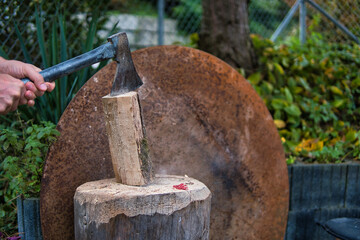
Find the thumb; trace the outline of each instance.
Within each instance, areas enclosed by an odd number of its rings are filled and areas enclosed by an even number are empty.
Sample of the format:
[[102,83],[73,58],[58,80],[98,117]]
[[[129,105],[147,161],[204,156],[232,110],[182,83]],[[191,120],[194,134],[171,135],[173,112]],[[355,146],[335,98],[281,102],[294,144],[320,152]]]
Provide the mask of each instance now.
[[39,73],[39,69],[40,71],[42,70],[32,65],[28,64],[24,67],[25,75],[27,76],[33,81],[37,89],[41,91],[45,91],[47,90],[47,86],[44,82],[43,76],[40,74]]

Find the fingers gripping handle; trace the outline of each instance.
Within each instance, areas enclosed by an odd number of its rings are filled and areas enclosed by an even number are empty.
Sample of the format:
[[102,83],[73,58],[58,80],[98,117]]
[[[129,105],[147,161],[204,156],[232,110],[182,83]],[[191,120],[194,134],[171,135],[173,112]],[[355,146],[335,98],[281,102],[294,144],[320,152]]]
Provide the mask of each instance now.
[[32,81],[28,78],[24,78],[20,80],[25,84],[28,82],[30,82]]
[[[21,81],[25,84],[28,82],[33,82],[28,78],[22,78]],[[47,82],[53,82],[51,81],[50,80],[45,78],[42,72],[44,72],[42,71],[38,73],[40,73],[44,78],[44,81]]]

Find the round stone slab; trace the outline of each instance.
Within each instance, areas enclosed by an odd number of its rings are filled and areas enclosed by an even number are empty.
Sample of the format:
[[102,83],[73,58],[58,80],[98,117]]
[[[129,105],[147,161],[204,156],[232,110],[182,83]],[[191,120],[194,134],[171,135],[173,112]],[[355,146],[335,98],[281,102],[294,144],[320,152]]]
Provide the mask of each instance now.
[[[287,169],[282,144],[272,118],[263,102],[251,86],[239,73],[224,62],[209,54],[198,50],[177,46],[161,46],[138,50],[132,53],[135,66],[144,84],[138,91],[155,171],[160,174],[187,175],[203,182],[212,192],[210,239],[280,239],[284,236],[287,219],[289,190]],[[103,115],[101,98],[109,94],[116,69],[116,63],[111,63],[94,75],[80,90],[65,111],[57,126],[61,134],[57,142],[50,147],[44,169],[41,197],[41,217],[44,239],[74,239],[74,229],[73,197],[77,187],[86,182],[114,177]]]

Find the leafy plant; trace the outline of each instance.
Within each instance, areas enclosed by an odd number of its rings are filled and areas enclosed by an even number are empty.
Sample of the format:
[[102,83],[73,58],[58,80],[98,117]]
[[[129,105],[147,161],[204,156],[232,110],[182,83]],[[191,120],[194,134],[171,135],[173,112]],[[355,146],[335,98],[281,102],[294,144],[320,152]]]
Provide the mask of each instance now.
[[0,193],[0,220],[1,232],[11,232],[16,230],[16,198],[20,195],[27,197],[39,197],[40,189],[40,183],[42,175],[44,161],[48,148],[56,139],[60,133],[55,129],[55,125],[51,122],[42,122],[39,124],[34,124],[30,121],[27,122],[21,121],[18,115],[18,121],[16,121],[9,127],[4,127],[4,125],[0,125],[0,143],[1,147],[0,156],[0,174],[1,172],[0,186],[2,190]]
[[[96,34],[99,21],[99,13],[95,11],[91,15],[91,17],[85,19],[83,31],[79,32],[76,41],[82,43],[81,49],[72,49],[68,47],[70,40],[69,38],[70,34],[67,24],[70,17],[68,14],[57,11],[55,15],[46,17],[41,9],[42,5],[36,4],[34,15],[36,31],[37,41],[42,60],[42,67],[46,68],[57,64],[73,57],[92,50],[95,46],[100,44],[103,40],[97,38]],[[43,96],[37,99],[36,104],[36,108],[21,108],[21,112],[22,118],[27,120],[35,118],[35,122],[48,121],[57,122],[68,104],[77,92],[82,86],[93,74],[106,65],[106,61],[102,61],[96,68],[88,67],[82,70],[56,80],[56,89],[51,93],[47,93]],[[31,54],[28,48],[32,47],[30,43],[25,41],[19,30],[16,31],[26,63],[33,63]],[[0,117],[10,125],[12,121],[12,116]],[[4,51],[0,51],[0,55],[6,58]],[[18,29],[18,23],[14,22],[15,29]],[[108,33],[112,34],[116,26]],[[51,29],[48,33],[43,29]],[[46,23],[47,27],[43,27]],[[49,20],[44,21],[45,18]]]
[[250,82],[262,98],[270,111],[279,130],[289,162],[293,162],[294,158],[310,162],[342,162],[349,159],[360,160],[360,124],[360,49],[359,45],[339,44],[331,44],[322,39],[321,35],[313,32],[306,44],[302,46],[297,39],[293,38],[285,45],[276,46],[269,40],[252,35],[253,44],[260,61],[260,66],[257,72],[247,77]]

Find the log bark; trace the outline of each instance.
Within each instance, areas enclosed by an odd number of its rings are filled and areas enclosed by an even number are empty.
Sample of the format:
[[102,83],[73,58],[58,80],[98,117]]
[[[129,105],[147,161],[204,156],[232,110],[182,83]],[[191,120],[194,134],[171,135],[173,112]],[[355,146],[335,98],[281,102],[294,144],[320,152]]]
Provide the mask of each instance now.
[[[120,184],[115,182],[115,179],[108,179],[86,183],[77,188],[74,198],[75,228],[75,239],[158,239],[162,240],[181,239],[209,239],[211,194],[208,188],[200,182],[192,178],[166,175],[160,175],[155,178],[154,182],[146,186],[138,187]],[[188,186],[188,190],[178,190],[172,186],[183,183]]]
[[250,37],[250,33],[247,8],[248,4],[248,0],[224,0],[220,1],[216,0],[203,0],[202,2],[203,12],[200,35],[199,48],[216,56],[223,60],[235,68],[243,68],[250,74],[257,66],[257,61]]
[[107,131],[111,156],[115,175],[117,182],[129,185],[139,186],[147,184],[152,180],[153,176],[152,165],[150,157],[142,119],[140,106],[137,92],[129,92],[129,93],[113,96],[108,95],[103,98],[103,105],[105,116],[105,123]]

